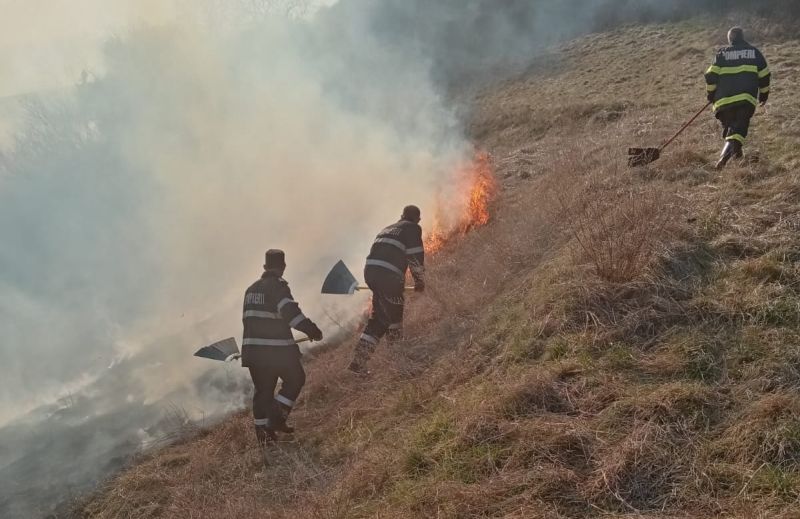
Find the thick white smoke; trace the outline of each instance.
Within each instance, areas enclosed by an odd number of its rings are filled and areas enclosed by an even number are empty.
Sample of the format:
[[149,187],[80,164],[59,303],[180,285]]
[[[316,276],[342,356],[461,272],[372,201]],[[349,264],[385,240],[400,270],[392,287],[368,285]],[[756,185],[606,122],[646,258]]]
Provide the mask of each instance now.
[[[214,340],[241,333],[240,309],[243,290],[259,276],[266,248],[284,248],[289,266],[285,275],[306,312],[329,333],[337,330],[321,313],[319,289],[328,268],[343,257],[358,275],[374,233],[398,217],[403,205],[416,202],[426,210],[468,151],[457,124],[430,80],[426,62],[383,43],[370,31],[368,10],[337,16],[288,19],[244,11],[221,25],[208,23],[213,6],[199,16],[131,28],[104,42],[97,67],[71,87],[22,98],[25,116],[19,136],[0,159],[0,334],[0,417],[10,419],[60,396],[59,400],[6,426],[7,449],[0,451],[0,480],[11,492],[0,510],[25,515],[36,488],[69,474],[78,485],[104,472],[108,458],[163,430],[164,414],[172,404],[197,419],[242,405],[243,373],[190,356],[195,349]],[[58,439],[80,434],[67,451]],[[20,481],[20,472],[39,473],[35,481]],[[77,468],[75,452],[85,452]],[[58,430],[56,439],[44,432]]]
[[241,332],[240,307],[243,289],[260,274],[264,250],[275,246],[287,250],[287,278],[305,311],[329,333],[336,329],[323,315],[319,287],[329,266],[342,257],[358,275],[376,230],[395,219],[405,203],[418,203],[429,223],[435,197],[447,198],[450,176],[471,153],[445,89],[527,63],[545,42],[618,21],[678,16],[689,0],[628,2],[621,0],[514,0],[500,4],[492,0],[345,0],[316,12],[317,3],[261,0],[0,0],[0,357],[0,479],[0,516],[36,516],[65,495],[64,481],[71,480],[77,490],[116,467],[139,443],[168,429],[172,405],[197,418],[240,407],[248,384],[241,371],[190,357],[196,347]]
[[[138,352],[164,334],[189,329],[198,321],[217,316],[225,323],[219,334],[235,334],[240,328],[238,312],[242,291],[258,275],[265,248],[284,247],[290,265],[286,275],[311,315],[325,267],[341,256],[358,266],[376,229],[395,218],[405,203],[429,204],[434,190],[463,157],[464,147],[455,126],[421,67],[410,67],[406,58],[372,44],[366,31],[351,40],[337,38],[338,27],[325,34],[306,21],[266,18],[261,22],[225,30],[188,22],[138,29],[105,44],[103,76],[59,96],[32,103],[28,132],[6,160],[0,190],[2,290],[2,352],[10,361],[2,365],[3,406],[104,368],[117,357]],[[337,40],[332,51],[329,36]],[[364,57],[364,44],[372,47]]]

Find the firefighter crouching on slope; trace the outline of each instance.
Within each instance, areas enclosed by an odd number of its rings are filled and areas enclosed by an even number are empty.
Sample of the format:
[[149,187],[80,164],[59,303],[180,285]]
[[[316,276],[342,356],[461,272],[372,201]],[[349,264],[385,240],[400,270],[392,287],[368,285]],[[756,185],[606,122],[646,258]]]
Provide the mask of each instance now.
[[731,158],[742,158],[742,149],[748,133],[750,121],[759,102],[763,106],[769,98],[771,76],[767,62],[761,52],[746,41],[743,29],[734,26],[728,33],[729,46],[722,48],[717,54],[714,62],[705,74],[709,102],[712,102],[716,118],[722,123],[725,142],[720,159],[715,166],[721,170]]
[[[316,325],[301,312],[298,304],[294,301],[287,282],[282,277],[286,267],[284,251],[272,249],[266,252],[264,270],[261,278],[250,286],[245,293],[243,312],[242,366],[249,368],[255,389],[253,400],[253,414],[257,440],[262,443],[276,439],[276,432],[292,433],[294,429],[286,425],[286,420],[305,382],[305,374],[301,362],[301,353],[290,329],[295,328],[314,341],[322,340],[323,334]],[[282,382],[278,395],[273,395],[279,378]]]
[[424,290],[424,249],[421,228],[419,224],[421,218],[420,209],[412,205],[405,207],[399,221],[383,229],[376,238],[367,259],[364,274],[366,283],[373,293],[371,314],[367,324],[356,346],[354,357],[348,369],[356,373],[363,374],[367,372],[366,364],[381,338],[388,333],[388,340],[395,340],[402,337],[402,330],[406,271],[410,268],[415,284],[415,291],[420,292]]

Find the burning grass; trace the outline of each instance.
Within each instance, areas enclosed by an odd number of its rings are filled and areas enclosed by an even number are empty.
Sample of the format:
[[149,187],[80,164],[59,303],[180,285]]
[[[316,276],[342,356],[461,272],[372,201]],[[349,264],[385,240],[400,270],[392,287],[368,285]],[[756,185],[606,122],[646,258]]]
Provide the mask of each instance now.
[[[470,164],[459,169],[455,174],[453,181],[456,187],[456,196],[439,202],[440,209],[434,214],[433,224],[424,239],[426,253],[435,254],[447,245],[454,238],[464,236],[467,232],[485,225],[490,221],[490,205],[497,195],[498,187],[493,171],[490,155],[486,152],[478,152]],[[445,218],[444,214],[456,214],[455,219]]]

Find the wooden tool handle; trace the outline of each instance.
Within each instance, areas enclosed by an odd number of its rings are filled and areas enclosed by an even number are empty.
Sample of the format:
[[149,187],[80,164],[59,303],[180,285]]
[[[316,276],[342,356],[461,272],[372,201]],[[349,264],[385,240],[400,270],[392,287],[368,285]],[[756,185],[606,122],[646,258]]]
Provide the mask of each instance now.
[[678,137],[712,104],[712,102],[710,101],[699,111],[685,124],[681,128],[674,136],[662,145],[659,149],[659,151],[662,151]]
[[[371,290],[369,287],[363,286],[357,286],[355,289],[356,291]],[[407,286],[403,288],[405,289],[404,290],[408,291],[412,291],[416,288],[412,286]]]

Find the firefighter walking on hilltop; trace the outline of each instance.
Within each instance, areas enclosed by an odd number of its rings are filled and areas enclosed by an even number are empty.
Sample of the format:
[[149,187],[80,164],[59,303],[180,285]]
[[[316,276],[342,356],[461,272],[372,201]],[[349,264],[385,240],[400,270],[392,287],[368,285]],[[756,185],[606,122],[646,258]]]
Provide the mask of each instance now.
[[[242,366],[249,369],[255,388],[252,407],[257,441],[264,443],[276,439],[276,432],[290,433],[295,431],[285,423],[305,382],[305,374],[301,362],[301,353],[292,333],[292,327],[305,334],[313,341],[322,340],[323,334],[315,324],[302,313],[298,304],[293,298],[287,282],[282,278],[286,266],[284,251],[272,249],[265,253],[264,271],[261,277],[246,290],[243,307],[243,319]],[[278,380],[281,379],[281,388],[277,395],[274,394]]]
[[720,158],[716,165],[716,169],[722,169],[730,159],[743,157],[742,151],[748,132],[751,118],[754,114],[756,106],[766,104],[769,96],[771,75],[766,60],[760,51],[745,40],[744,31],[739,27],[733,27],[728,34],[729,46],[720,49],[715,58],[714,62],[705,74],[709,102],[713,103],[715,115],[722,125],[725,142]]
[[421,215],[418,207],[410,205],[404,208],[400,220],[382,230],[374,241],[367,259],[364,274],[366,283],[373,293],[371,314],[367,324],[356,345],[354,357],[348,369],[356,373],[363,374],[367,372],[366,364],[380,340],[385,334],[390,341],[402,338],[402,330],[406,271],[410,270],[415,283],[414,290],[420,292],[424,290],[424,248],[420,223]]

